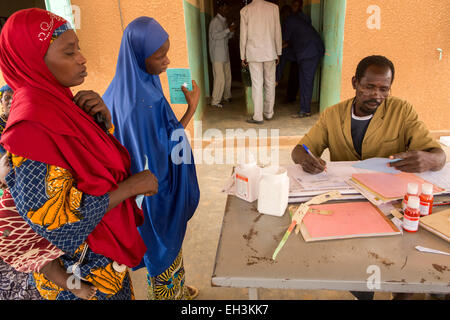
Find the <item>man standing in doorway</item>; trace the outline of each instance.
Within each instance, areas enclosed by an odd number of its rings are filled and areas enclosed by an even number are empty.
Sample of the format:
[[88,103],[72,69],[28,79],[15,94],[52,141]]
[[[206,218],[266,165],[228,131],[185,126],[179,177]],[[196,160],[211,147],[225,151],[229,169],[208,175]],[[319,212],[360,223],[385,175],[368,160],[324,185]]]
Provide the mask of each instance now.
[[300,111],[293,117],[300,118],[311,116],[311,102],[314,84],[314,77],[320,61],[324,54],[325,48],[322,40],[319,34],[314,28],[311,23],[311,19],[305,14],[301,10],[303,0],[296,0],[293,5],[298,5],[299,10],[287,18],[283,25],[283,42],[288,42],[288,47],[292,53],[298,66],[298,71],[300,95]]
[[228,28],[226,16],[228,14],[230,7],[227,2],[223,0],[219,0],[217,4],[217,14],[211,21],[209,27],[209,51],[213,69],[213,76],[214,82],[211,102],[211,106],[216,107],[222,107],[221,101],[230,102],[231,100],[231,73],[229,53],[228,45],[228,41],[233,35],[236,27],[233,22]]
[[[278,6],[269,2],[262,0],[253,0],[250,4],[241,9],[240,14],[241,19],[240,26],[240,53],[243,66],[249,66],[250,73],[252,84],[252,97],[254,105],[254,114],[252,118],[247,120],[247,122],[257,124],[262,124],[264,119],[271,120],[274,114],[275,88],[276,66],[282,53],[282,47],[281,30]],[[264,89],[264,98],[263,95],[263,87]]]

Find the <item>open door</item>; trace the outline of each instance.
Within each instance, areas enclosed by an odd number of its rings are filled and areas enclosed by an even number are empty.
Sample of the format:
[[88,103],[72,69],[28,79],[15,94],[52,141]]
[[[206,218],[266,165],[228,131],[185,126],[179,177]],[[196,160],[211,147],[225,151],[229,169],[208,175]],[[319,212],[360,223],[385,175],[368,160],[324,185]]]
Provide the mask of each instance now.
[[81,20],[80,19],[80,10],[78,6],[72,6],[70,0],[45,0],[46,9],[57,15],[62,17],[71,23],[71,24],[74,29],[80,29]]

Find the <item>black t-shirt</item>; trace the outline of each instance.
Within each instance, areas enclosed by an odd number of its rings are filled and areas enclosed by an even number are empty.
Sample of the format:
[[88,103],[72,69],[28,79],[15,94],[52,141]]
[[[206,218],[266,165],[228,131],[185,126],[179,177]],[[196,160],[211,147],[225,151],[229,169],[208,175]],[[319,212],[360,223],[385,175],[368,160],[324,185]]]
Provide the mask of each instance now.
[[366,131],[371,120],[371,118],[367,119],[361,119],[355,118],[352,114],[351,125],[351,132],[353,143],[353,145],[357,153],[361,156],[362,150],[362,144]]

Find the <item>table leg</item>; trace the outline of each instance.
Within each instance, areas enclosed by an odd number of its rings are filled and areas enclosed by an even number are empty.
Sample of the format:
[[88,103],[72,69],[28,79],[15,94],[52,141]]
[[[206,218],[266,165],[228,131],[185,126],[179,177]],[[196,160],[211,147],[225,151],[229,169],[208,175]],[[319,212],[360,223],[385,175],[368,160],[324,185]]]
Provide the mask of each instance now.
[[249,300],[258,300],[258,289],[256,288],[248,288],[249,292]]

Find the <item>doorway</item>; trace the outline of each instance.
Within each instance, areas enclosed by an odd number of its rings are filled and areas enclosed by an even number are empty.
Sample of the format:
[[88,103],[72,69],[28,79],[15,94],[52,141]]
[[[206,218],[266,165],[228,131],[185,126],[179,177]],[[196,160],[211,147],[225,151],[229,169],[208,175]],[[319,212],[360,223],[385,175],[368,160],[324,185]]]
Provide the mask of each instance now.
[[[279,85],[276,90],[275,117],[272,121],[267,121],[256,128],[275,128],[280,130],[280,136],[296,136],[305,134],[318,119],[321,111],[330,106],[340,101],[340,90],[345,9],[346,0],[304,0],[303,12],[310,17],[314,28],[320,33],[325,44],[326,52],[316,73],[312,103],[312,117],[300,119],[295,119],[291,116],[297,113],[300,109],[298,96],[295,102],[285,103],[286,90],[289,70],[285,71]],[[225,129],[250,128],[255,128],[255,125],[246,123],[246,119],[250,118],[254,112],[251,99],[251,87],[246,87],[242,77],[239,43],[240,10],[252,0],[228,0],[231,9],[226,18],[228,23],[234,22],[238,27],[234,35],[229,41],[229,47],[232,81],[232,102],[224,105],[223,109],[210,106],[209,102],[213,84],[212,68],[207,48],[208,40],[209,23],[217,12],[217,5],[215,0],[204,0],[205,14],[205,22],[201,33],[197,37],[203,39],[203,70],[206,98],[201,114],[195,119],[202,120],[203,129],[218,129],[225,133]],[[294,0],[270,0],[281,8],[291,5]]]
[[[218,129],[224,132],[227,129],[236,129],[241,128],[247,130],[256,126],[245,121],[253,115],[253,105],[251,99],[251,87],[245,86],[241,68],[240,49],[240,37],[239,33],[240,21],[240,10],[247,4],[251,3],[251,0],[227,0],[230,7],[230,11],[226,17],[228,24],[234,23],[237,27],[235,35],[228,41],[232,79],[232,103],[223,103],[223,108],[219,108],[213,107],[207,104],[204,110],[202,120],[203,130],[214,129]],[[297,113],[299,108],[299,100],[288,102],[285,101],[287,85],[289,77],[289,63],[285,69],[282,80],[276,88],[275,114],[272,121],[265,121],[264,125],[260,125],[256,128],[269,129],[280,129],[280,136],[292,136],[306,133],[318,118],[318,94],[315,95],[316,99],[313,102],[312,109],[314,113],[314,117],[306,118],[301,120],[290,117]],[[280,9],[290,5],[293,0],[274,0],[270,2],[277,4]],[[212,18],[217,14],[217,5],[215,0],[212,7]],[[212,93],[213,79],[211,74],[209,91]],[[211,65],[208,58],[209,68],[211,71]]]
[[6,21],[11,15],[17,11],[24,9],[36,7],[39,8],[46,9],[45,0],[15,0],[13,1],[0,1],[0,31]]

